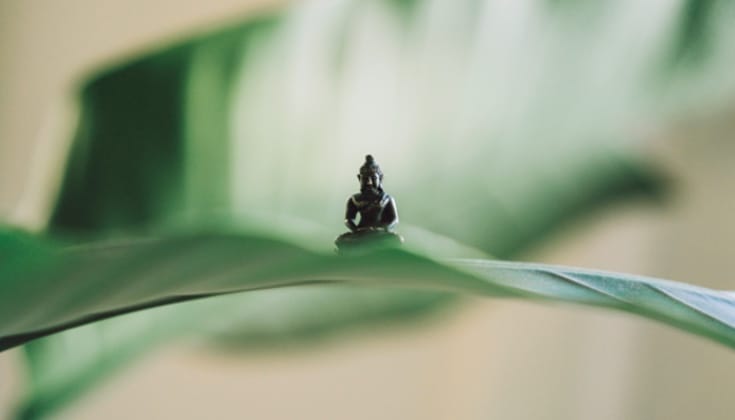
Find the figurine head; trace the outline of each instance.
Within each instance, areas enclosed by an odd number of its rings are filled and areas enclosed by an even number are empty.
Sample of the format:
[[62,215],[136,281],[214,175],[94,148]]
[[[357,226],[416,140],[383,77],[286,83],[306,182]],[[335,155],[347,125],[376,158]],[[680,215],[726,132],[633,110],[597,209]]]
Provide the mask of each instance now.
[[379,166],[375,163],[374,158],[370,155],[366,155],[365,162],[361,167],[358,175],[357,176],[360,183],[362,192],[368,192],[377,193],[381,191],[381,185],[383,177],[383,174]]

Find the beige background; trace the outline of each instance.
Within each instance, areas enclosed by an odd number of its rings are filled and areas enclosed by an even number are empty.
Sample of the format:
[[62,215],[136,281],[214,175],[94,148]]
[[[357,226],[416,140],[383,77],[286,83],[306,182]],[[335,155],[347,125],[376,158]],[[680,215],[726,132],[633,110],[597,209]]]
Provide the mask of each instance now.
[[[420,325],[332,341],[297,352],[286,351],[237,357],[193,346],[171,346],[156,351],[63,413],[65,419],[133,418],[380,419],[730,419],[735,411],[735,359],[730,349],[629,315],[570,306],[541,305],[524,302],[474,299],[450,316]],[[78,79],[101,65],[120,60],[153,45],[161,45],[219,22],[271,5],[273,1],[73,0],[62,1],[4,0],[0,4],[0,217],[31,227],[41,226],[58,174],[59,154],[66,146],[58,134],[71,129],[68,116],[55,114]],[[715,115],[686,119],[658,129],[651,154],[676,176],[676,194],[664,209],[637,202],[616,206],[588,218],[527,255],[525,259],[645,274],[735,290],[733,248],[735,237],[734,151],[735,112],[731,109]],[[18,351],[0,352],[0,419],[7,413],[23,384]]]

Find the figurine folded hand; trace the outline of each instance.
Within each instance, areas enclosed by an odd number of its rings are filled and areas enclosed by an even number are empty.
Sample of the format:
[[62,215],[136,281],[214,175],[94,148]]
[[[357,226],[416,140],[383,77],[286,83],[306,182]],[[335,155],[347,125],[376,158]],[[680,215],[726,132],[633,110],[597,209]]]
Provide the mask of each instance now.
[[384,231],[386,230],[382,227],[373,226],[369,226],[367,227],[361,227],[357,228],[356,232],[371,232]]

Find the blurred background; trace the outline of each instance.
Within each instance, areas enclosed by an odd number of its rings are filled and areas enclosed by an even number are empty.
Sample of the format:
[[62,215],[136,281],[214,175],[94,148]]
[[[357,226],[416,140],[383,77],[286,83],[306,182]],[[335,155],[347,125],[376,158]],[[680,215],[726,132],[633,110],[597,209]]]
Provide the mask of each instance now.
[[[732,279],[735,199],[735,29],[731,2],[667,0],[605,2],[480,0],[353,1],[335,0],[294,2],[265,0],[179,1],[1,0],[0,5],[0,215],[3,223],[43,233],[58,229],[106,232],[134,227],[198,225],[213,213],[284,227],[295,213],[333,237],[340,233],[344,199],[356,189],[355,175],[365,153],[373,153],[386,174],[385,187],[398,201],[405,237],[414,225],[498,257],[636,273],[722,289],[735,289]],[[382,315],[325,324],[319,334],[301,334],[299,321],[288,327],[269,325],[274,295],[254,293],[249,299],[266,307],[253,315],[266,320],[254,327],[228,311],[201,328],[175,328],[124,356],[103,359],[114,340],[130,341],[121,322],[59,334],[31,349],[0,352],[0,418],[12,418],[19,406],[35,407],[41,417],[69,419],[127,418],[398,419],[657,419],[730,419],[735,403],[727,393],[735,384],[735,361],[726,347],[631,315],[592,308],[464,297],[406,316],[398,303],[369,306]],[[76,376],[71,367],[93,359],[116,361],[85,367],[106,374]],[[153,310],[144,317],[187,319]],[[257,329],[256,339],[237,328]],[[325,309],[325,319],[342,314]],[[165,204],[152,199],[165,191]],[[124,317],[141,324],[141,315]],[[81,179],[104,179],[98,185]]]

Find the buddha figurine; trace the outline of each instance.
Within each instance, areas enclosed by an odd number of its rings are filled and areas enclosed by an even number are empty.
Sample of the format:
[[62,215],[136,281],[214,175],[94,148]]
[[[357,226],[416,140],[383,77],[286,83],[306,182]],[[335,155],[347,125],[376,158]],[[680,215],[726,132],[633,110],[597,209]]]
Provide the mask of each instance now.
[[366,243],[384,242],[398,244],[402,243],[402,238],[391,231],[398,223],[398,215],[395,200],[383,190],[382,185],[383,173],[371,155],[367,155],[357,177],[360,183],[360,192],[353,195],[347,200],[345,215],[345,224],[351,231],[340,235],[335,242],[339,252],[350,246]]

